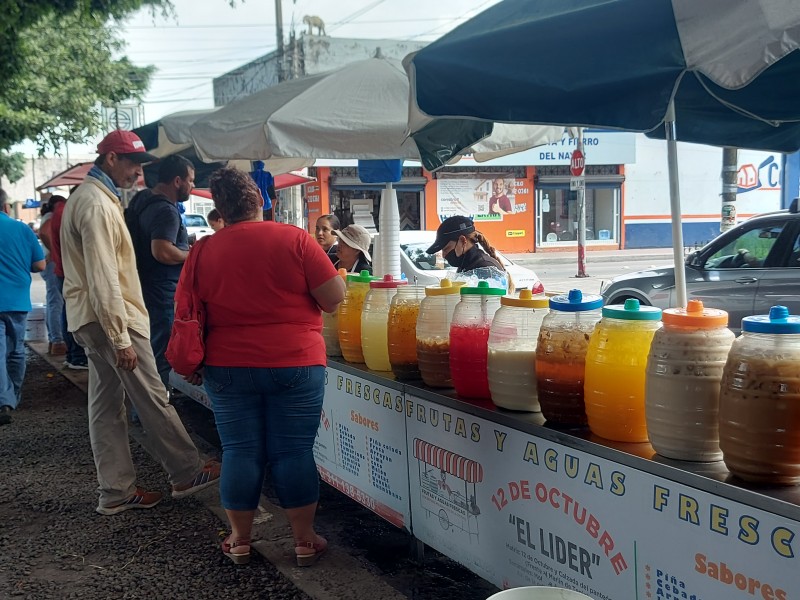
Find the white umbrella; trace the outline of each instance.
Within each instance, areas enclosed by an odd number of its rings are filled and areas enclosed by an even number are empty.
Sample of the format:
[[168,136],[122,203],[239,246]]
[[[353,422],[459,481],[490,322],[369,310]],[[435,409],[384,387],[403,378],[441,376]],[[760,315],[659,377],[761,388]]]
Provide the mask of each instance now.
[[[419,142],[407,137],[409,86],[408,79],[400,61],[386,58],[373,58],[349,64],[338,70],[281,83],[223,107],[196,121],[189,130],[198,155],[206,161],[235,159],[272,160],[280,158],[377,159],[420,159]],[[500,126],[495,137],[476,147],[478,161],[504,155],[511,148],[524,149],[562,139],[564,128],[560,126]],[[392,262],[375,266],[378,274],[390,273],[399,276],[399,225],[397,218],[396,193],[389,187],[383,193],[380,219],[379,256]],[[424,162],[425,168],[435,168],[444,163]],[[436,127],[437,123],[432,119],[428,126]],[[471,122],[465,121],[466,127],[474,127]]]

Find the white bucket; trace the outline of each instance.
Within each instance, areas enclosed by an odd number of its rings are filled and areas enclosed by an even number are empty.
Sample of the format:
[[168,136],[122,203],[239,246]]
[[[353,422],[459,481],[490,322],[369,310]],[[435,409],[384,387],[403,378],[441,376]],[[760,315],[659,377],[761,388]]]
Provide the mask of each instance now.
[[592,600],[591,597],[575,591],[562,588],[558,588],[542,586],[529,586],[505,590],[491,596],[486,600]]
[[33,304],[31,310],[28,314],[26,325],[26,332],[25,337],[26,341],[39,342],[47,341],[47,333],[45,319],[45,304]]

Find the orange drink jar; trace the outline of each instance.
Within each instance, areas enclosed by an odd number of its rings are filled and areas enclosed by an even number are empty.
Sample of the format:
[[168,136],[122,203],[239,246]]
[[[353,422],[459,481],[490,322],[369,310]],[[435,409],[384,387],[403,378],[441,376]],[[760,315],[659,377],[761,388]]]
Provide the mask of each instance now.
[[547,421],[564,425],[578,426],[587,424],[584,402],[584,383],[585,361],[589,338],[596,324],[600,320],[603,301],[600,295],[585,295],[579,290],[573,289],[566,295],[560,295],[549,298],[549,310],[542,323],[536,348],[537,393],[542,412]]
[[420,374],[417,357],[416,336],[416,331],[421,302],[425,296],[424,287],[407,285],[396,288],[397,292],[391,301],[388,319],[388,347],[391,370],[398,379],[420,379]]
[[[330,357],[338,357],[342,356],[339,340],[338,327],[338,308],[332,313],[322,312],[322,316],[323,326],[322,333],[326,348],[326,355]],[[346,281],[347,273],[345,269],[339,269],[340,276]]]
[[742,318],[742,335],[733,342],[723,373],[720,395],[719,430],[723,460],[731,473],[747,481],[761,484],[800,485],[800,316],[791,315],[785,306],[773,306],[768,314]]
[[534,297],[529,290],[523,288],[518,297],[506,296],[500,299],[501,306],[494,316],[490,330],[488,344],[488,378],[492,401],[496,406],[511,410],[534,412],[540,412],[537,389],[536,370],[536,347],[541,324],[549,308],[549,298],[542,296]]
[[365,298],[361,318],[361,339],[364,361],[369,369],[376,371],[391,371],[391,365],[389,360],[388,339],[388,317],[391,302],[399,286],[407,286],[407,279],[395,280],[392,275],[386,274],[383,279],[370,282],[370,289]]
[[348,274],[346,280],[347,286],[345,296],[339,307],[338,324],[338,332],[341,352],[343,357],[347,362],[356,363],[365,363],[361,343],[361,315],[365,298],[369,290],[369,283],[377,278],[370,275],[368,271],[364,270],[359,274]]
[[729,314],[722,310],[705,308],[701,300],[690,300],[685,308],[673,308],[664,310],[662,315],[663,327],[656,332],[653,338],[647,363],[645,383],[645,409],[648,437],[655,451],[668,458],[691,461],[715,461],[723,459],[719,444],[719,398],[722,373],[735,335],[727,327]]
[[450,349],[449,332],[454,310],[460,300],[459,289],[466,282],[454,282],[445,278],[437,285],[425,286],[425,297],[421,303],[416,329],[416,347],[419,371],[423,382],[430,387],[447,388],[453,387],[449,361]]
[[590,337],[585,369],[585,402],[589,428],[596,435],[612,440],[624,442],[648,442],[645,414],[645,374],[651,343],[656,332],[661,326],[661,308],[640,305],[637,299],[627,299],[624,305],[610,305],[602,308],[602,317]]

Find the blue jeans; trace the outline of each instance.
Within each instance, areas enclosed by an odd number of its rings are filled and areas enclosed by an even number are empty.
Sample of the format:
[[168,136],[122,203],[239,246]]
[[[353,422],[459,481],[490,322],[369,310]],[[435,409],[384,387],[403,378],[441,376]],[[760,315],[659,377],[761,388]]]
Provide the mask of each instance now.
[[299,508],[316,503],[319,498],[319,478],[313,454],[313,447],[320,420],[324,391],[325,366],[278,368],[258,368],[205,366],[205,388],[211,399],[223,451],[220,495],[224,509],[247,511],[257,508],[268,462],[280,504],[284,508]]
[[[87,365],[88,361],[85,350],[75,340],[72,334],[68,329],[66,311],[66,303],[63,302],[61,315],[64,338],[67,348],[65,359],[69,364],[78,364]],[[64,278],[57,275],[58,289],[63,299],[63,290]]]
[[46,285],[46,310],[45,314],[48,339],[49,343],[57,343],[63,341],[63,327],[61,317],[64,307],[64,303],[55,272],[55,263],[52,261],[47,262],[45,270],[41,272],[41,276]]
[[24,341],[28,312],[14,311],[12,312],[0,312],[0,406],[10,406],[13,410],[18,406],[21,395],[21,390],[26,368]]
[[145,303],[149,314],[150,334],[150,342],[156,362],[157,369],[160,377],[166,388],[169,389],[168,381],[171,367],[165,356],[166,349],[170,338],[174,317],[174,308],[173,304],[164,305],[150,303],[146,301]]

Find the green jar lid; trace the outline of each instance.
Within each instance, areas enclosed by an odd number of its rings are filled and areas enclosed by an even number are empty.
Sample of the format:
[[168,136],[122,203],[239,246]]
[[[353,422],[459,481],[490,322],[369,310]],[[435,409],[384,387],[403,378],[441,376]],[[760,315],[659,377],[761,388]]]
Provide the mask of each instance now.
[[460,288],[460,295],[475,295],[498,296],[503,296],[507,293],[505,288],[498,288],[490,286],[487,281],[479,281],[476,287],[464,287]]
[[363,270],[358,274],[347,274],[347,282],[369,283],[380,278],[370,275],[369,270]]
[[602,316],[618,319],[627,320],[657,321],[661,319],[662,313],[661,309],[653,306],[641,305],[638,299],[630,298],[625,301],[624,305],[609,305],[602,308]]

